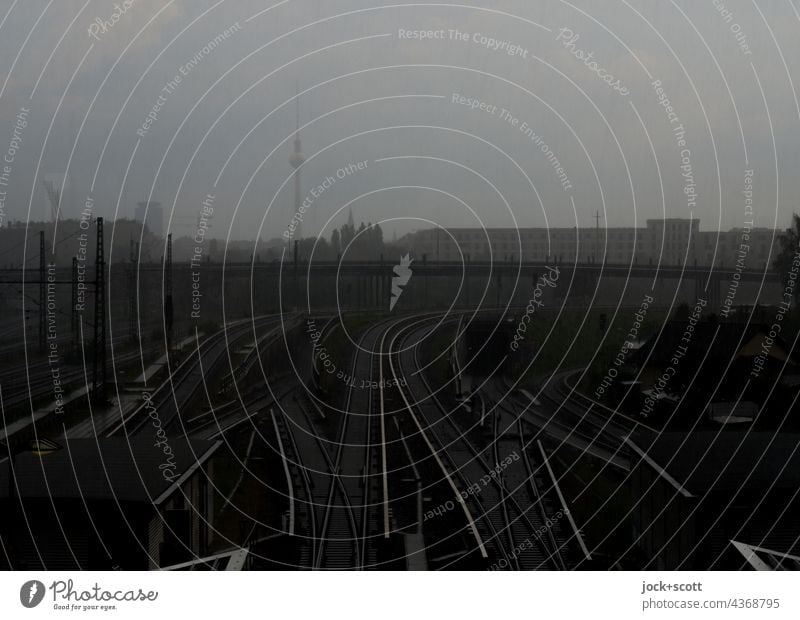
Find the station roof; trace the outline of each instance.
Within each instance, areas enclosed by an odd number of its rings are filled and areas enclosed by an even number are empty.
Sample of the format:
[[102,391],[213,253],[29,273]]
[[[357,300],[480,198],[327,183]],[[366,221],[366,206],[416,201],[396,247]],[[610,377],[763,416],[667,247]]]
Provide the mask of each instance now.
[[[14,477],[21,496],[28,499],[46,498],[99,500],[116,499],[122,502],[142,502],[156,505],[162,502],[212,456],[222,443],[175,437],[169,440],[174,468],[166,470],[167,459],[161,447],[156,447],[152,439],[132,438],[70,439],[56,441],[56,450],[30,451],[17,454],[13,463]],[[12,471],[5,460],[0,468],[0,498],[10,497],[9,478]]]
[[723,430],[686,433],[678,432],[655,433],[647,432],[638,433],[627,440],[646,456],[645,462],[673,486],[677,484],[693,495],[705,496],[709,492],[719,491],[769,489],[796,489],[800,484],[800,434],[794,433],[756,432]]
[[738,550],[753,569],[762,571],[785,570],[800,570],[800,556],[785,553],[771,549],[750,545],[737,541],[732,540],[731,544]]

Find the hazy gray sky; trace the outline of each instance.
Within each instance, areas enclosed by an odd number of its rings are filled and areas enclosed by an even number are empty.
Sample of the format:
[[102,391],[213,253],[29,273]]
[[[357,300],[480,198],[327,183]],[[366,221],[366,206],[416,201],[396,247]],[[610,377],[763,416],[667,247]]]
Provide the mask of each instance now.
[[[753,169],[755,226],[785,227],[799,202],[800,106],[800,16],[789,0],[668,0],[575,2],[512,0],[467,3],[279,0],[134,0],[0,0],[0,154],[19,146],[5,172],[4,220],[47,217],[49,210],[41,180],[67,172],[64,215],[74,217],[91,194],[98,216],[131,216],[135,202],[151,197],[162,202],[174,233],[189,233],[207,194],[214,194],[214,237],[279,237],[294,212],[290,160],[295,119],[294,93],[299,90],[303,148],[308,160],[301,170],[304,193],[332,177],[306,213],[305,233],[316,233],[329,218],[341,225],[350,201],[357,221],[394,220],[383,226],[388,236],[437,222],[445,226],[593,226],[596,209],[610,226],[629,226],[653,217],[700,217],[703,229],[742,226],[747,219],[742,193],[746,169]],[[485,103],[483,111],[452,101],[455,94]],[[428,30],[443,38],[413,39],[406,31]],[[367,168],[350,174],[336,171],[363,160]],[[25,129],[16,118],[28,108]],[[673,116],[658,98],[668,97]],[[157,120],[146,123],[155,106]],[[517,121],[502,116],[504,107]]]

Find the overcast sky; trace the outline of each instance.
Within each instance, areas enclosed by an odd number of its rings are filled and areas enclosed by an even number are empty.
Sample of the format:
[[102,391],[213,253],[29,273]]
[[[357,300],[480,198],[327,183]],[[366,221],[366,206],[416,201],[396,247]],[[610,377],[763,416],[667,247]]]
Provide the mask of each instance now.
[[[303,227],[307,235],[344,222],[351,204],[356,221],[384,221],[386,236],[428,226],[594,226],[597,211],[609,226],[643,225],[646,218],[698,216],[703,229],[742,227],[750,218],[744,210],[745,170],[752,169],[755,226],[784,228],[800,205],[800,106],[800,16],[790,0],[581,1],[483,0],[460,4],[363,0],[134,0],[0,0],[0,153],[6,157],[3,222],[50,217],[42,180],[66,178],[62,208],[65,217],[75,217],[91,195],[97,216],[131,216],[136,202],[150,198],[164,203],[166,222],[176,234],[190,233],[207,194],[214,194],[214,237],[280,237],[295,210],[290,166],[297,91],[305,163],[301,169],[303,193],[311,198]],[[417,40],[402,31],[434,30],[440,38]],[[454,94],[485,103],[483,110],[453,102]],[[466,33],[465,39],[453,39],[450,30]],[[658,97],[669,98],[672,116]],[[347,167],[365,161],[359,171]]]

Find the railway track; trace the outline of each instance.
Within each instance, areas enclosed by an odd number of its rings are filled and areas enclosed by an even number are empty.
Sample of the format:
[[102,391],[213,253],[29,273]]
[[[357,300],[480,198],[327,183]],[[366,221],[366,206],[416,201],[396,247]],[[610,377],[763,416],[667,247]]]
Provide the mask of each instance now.
[[272,376],[269,382],[275,386],[270,388],[265,396],[262,384],[241,387],[235,376],[246,379],[258,363],[266,381],[267,374],[261,359],[262,351],[280,339],[285,326],[277,325],[258,338],[254,333],[256,340],[245,357],[233,371],[233,363],[230,357],[230,345],[226,347],[228,354],[228,364],[232,369],[223,379],[231,382],[236,388],[236,398],[217,407],[213,407],[201,413],[186,419],[183,426],[185,435],[202,438],[212,439],[232,430],[263,412],[282,398],[297,389],[288,371]]
[[[421,381],[421,376],[413,371],[405,372],[399,358],[402,354],[397,351],[399,341],[401,349],[407,352],[412,349],[406,346],[415,325],[410,328],[398,331],[391,340],[388,349],[388,365],[393,383],[402,401],[402,405],[414,426],[403,432],[409,442],[423,449],[423,454],[416,464],[427,479],[426,491],[436,489],[447,499],[446,506],[453,501],[454,512],[458,513],[460,519],[448,518],[464,523],[445,539],[452,548],[453,538],[459,538],[463,532],[470,545],[462,550],[464,555],[476,554],[484,561],[492,557],[505,556],[505,548],[497,544],[495,527],[490,521],[481,519],[482,511],[478,502],[466,491],[472,486],[461,469],[456,464],[447,446],[430,422],[419,399],[415,397],[414,383]],[[428,389],[424,385],[416,389],[421,393]],[[445,556],[452,557],[454,552],[449,549]],[[437,545],[430,545],[431,549],[436,550]]]
[[148,407],[155,407],[163,430],[171,430],[176,424],[181,424],[181,432],[186,433],[179,411],[185,407],[205,384],[205,378],[218,364],[229,348],[246,339],[253,329],[260,329],[278,320],[274,315],[241,321],[226,327],[198,342],[194,352],[181,362],[159,386],[152,391],[148,401],[143,403],[109,430],[105,436],[132,435],[141,432],[151,424],[151,420],[147,413]]
[[[308,476],[309,509],[311,514],[307,520],[308,536],[313,540],[312,551],[308,564],[303,568],[337,570],[348,570],[360,568],[359,563],[360,555],[358,545],[359,531],[354,499],[350,496],[337,467],[338,456],[331,456],[327,445],[315,428],[311,412],[316,408],[312,400],[292,397],[292,405],[283,406],[285,428],[292,443],[299,446],[295,466],[304,476]],[[289,421],[287,411],[298,410],[302,419]],[[297,436],[302,428],[302,434]]]
[[[283,445],[296,446],[297,460],[287,459],[288,479],[293,480],[300,495],[311,497],[311,511],[303,520],[303,528],[315,542],[311,550],[311,568],[318,570],[362,570],[393,566],[403,558],[392,556],[394,544],[388,468],[390,460],[387,444],[398,435],[386,423],[384,396],[384,367],[382,354],[388,335],[399,325],[419,319],[413,316],[381,321],[367,328],[358,339],[350,366],[346,393],[341,410],[323,407],[315,396],[304,391],[283,398],[280,414],[276,414]],[[325,439],[320,426],[334,426],[332,440]],[[294,496],[294,503],[305,501]]]
[[[0,383],[3,387],[4,397],[4,408],[9,409],[35,401],[39,398],[52,395],[53,389],[53,370],[55,366],[47,361],[36,362],[10,370],[3,371],[0,375]],[[59,368],[60,372],[59,378],[62,385],[79,384],[85,385],[87,376],[91,376],[91,358],[88,354],[84,364],[64,364]],[[141,363],[142,353],[137,350],[114,356],[115,366],[123,368],[134,363]],[[149,356],[156,352],[156,347],[149,347],[145,353]]]
[[[288,390],[278,396],[277,402],[259,405],[269,409],[287,490],[286,534],[297,539],[297,567],[319,570],[359,570],[398,566],[410,549],[400,544],[412,534],[425,541],[414,551],[425,556],[421,564],[436,568],[497,566],[519,570],[568,568],[562,553],[565,542],[560,539],[542,469],[530,452],[530,442],[519,419],[509,423],[504,414],[488,411],[483,430],[492,437],[483,445],[469,439],[456,423],[429,382],[420,358],[420,345],[441,320],[436,314],[390,318],[371,325],[359,336],[349,368],[349,382],[341,411],[325,406],[306,390]],[[423,501],[441,501],[453,507],[437,522],[420,519]]]
[[629,467],[627,450],[623,447],[623,437],[632,431],[608,419],[600,417],[584,404],[578,404],[578,400],[568,393],[563,383],[564,377],[571,373],[564,373],[553,377],[548,385],[534,396],[527,392],[510,389],[507,383],[487,381],[482,387],[481,397],[494,402],[494,407],[511,416],[519,416],[524,425],[533,433],[534,437],[545,436],[606,462],[616,468],[627,471]]
[[[317,521],[316,506],[314,500],[314,484],[307,468],[303,466],[303,456],[291,428],[287,423],[282,409],[277,413],[270,409],[270,414],[275,432],[286,478],[287,490],[287,497],[289,504],[286,527],[287,534],[291,537],[299,537],[302,542],[298,547],[298,556],[296,562],[296,569],[309,569],[313,567],[318,552]],[[298,530],[305,533],[298,534]]]
[[[482,450],[453,420],[452,412],[447,410],[426,378],[417,348],[408,364],[409,370],[404,373],[406,377],[416,376],[423,401],[431,402],[431,406],[417,408],[428,412],[421,414],[434,443],[438,446],[462,487],[471,488],[478,481],[488,481],[469,497],[472,519],[496,562],[502,567],[527,570],[544,568],[564,570],[567,566],[561,552],[564,543],[555,539],[559,528],[554,525],[552,505],[547,491],[541,492],[541,468],[532,466],[528,443],[521,428],[513,423],[504,425],[504,417],[492,413],[491,437],[488,445]],[[517,429],[516,438],[509,430]]]
[[[366,329],[357,342],[350,370],[350,379],[337,437],[331,472],[341,484],[337,486],[331,485],[324,506],[324,512],[320,534],[320,548],[316,567],[330,569],[375,567],[379,562],[375,542],[379,521],[385,527],[389,519],[388,508],[388,489],[386,483],[386,433],[380,397],[380,370],[381,349],[387,329],[391,329],[393,321],[382,321]],[[354,561],[347,567],[343,548],[350,546]],[[375,514],[379,506],[384,506],[382,519]]]

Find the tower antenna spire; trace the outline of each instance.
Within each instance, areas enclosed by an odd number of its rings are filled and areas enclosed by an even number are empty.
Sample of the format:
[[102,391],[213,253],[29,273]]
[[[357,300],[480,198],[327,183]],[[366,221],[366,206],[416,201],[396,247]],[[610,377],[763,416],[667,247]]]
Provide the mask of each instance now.
[[[290,164],[294,170],[294,208],[295,214],[299,213],[302,203],[300,167],[305,161],[305,157],[302,152],[302,146],[299,131],[299,94],[296,98],[296,131],[294,141],[294,149],[289,159]],[[299,221],[294,231],[294,237],[297,239],[302,239],[302,225]]]
[[296,82],[296,133],[300,134],[299,133],[299,124],[300,114],[299,101],[300,103],[299,96],[299,89]]

